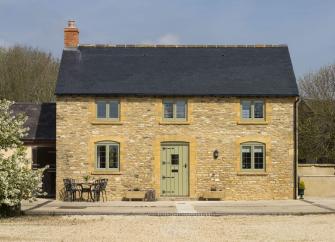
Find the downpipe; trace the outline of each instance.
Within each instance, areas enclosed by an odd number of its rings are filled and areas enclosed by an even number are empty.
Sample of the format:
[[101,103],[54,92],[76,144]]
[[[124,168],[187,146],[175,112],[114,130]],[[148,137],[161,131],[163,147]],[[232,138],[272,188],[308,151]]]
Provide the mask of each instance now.
[[297,199],[297,195],[298,177],[297,170],[298,172],[298,110],[301,99],[298,97],[297,97],[294,103],[294,168],[294,191],[293,189],[294,194],[293,198],[296,199]]

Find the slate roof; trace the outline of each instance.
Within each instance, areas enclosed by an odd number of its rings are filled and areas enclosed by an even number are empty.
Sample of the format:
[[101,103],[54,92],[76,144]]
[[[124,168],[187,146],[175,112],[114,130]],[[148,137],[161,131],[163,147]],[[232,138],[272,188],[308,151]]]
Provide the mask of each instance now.
[[288,48],[284,45],[256,46],[258,45],[246,46],[158,46],[120,45],[115,46],[97,45],[84,45],[74,49],[65,49],[62,55],[61,64],[56,89],[56,95],[114,95],[118,96],[131,95],[196,96],[298,96],[298,90]]
[[56,103],[31,104],[33,103],[15,103],[12,107],[15,116],[20,113],[24,113],[28,118],[25,124],[25,127],[29,127],[28,135],[22,140],[25,141],[48,142],[52,142],[56,140]]

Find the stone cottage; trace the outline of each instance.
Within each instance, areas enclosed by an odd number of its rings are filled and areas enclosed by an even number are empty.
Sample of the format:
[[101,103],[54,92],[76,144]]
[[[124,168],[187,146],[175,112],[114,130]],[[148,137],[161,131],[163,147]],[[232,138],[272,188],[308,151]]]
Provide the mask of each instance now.
[[108,178],[107,194],[110,200],[121,200],[127,190],[136,189],[145,190],[154,189],[159,199],[171,199],[178,197],[197,199],[212,190],[219,191],[223,200],[291,199],[295,197],[296,155],[296,105],[298,98],[298,89],[287,45],[90,45],[79,44],[79,31],[74,21],[70,21],[64,32],[64,47],[56,89],[57,121],[56,134],[57,156],[56,187],[57,199],[61,198],[64,178],[82,179],[85,174],[95,178]]

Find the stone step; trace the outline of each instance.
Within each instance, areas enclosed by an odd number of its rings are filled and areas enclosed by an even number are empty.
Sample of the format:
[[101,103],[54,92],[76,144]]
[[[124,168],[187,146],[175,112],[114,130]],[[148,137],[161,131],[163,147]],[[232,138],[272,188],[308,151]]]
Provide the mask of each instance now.
[[197,198],[183,197],[160,197],[156,199],[158,200],[156,201],[195,201],[199,200]]

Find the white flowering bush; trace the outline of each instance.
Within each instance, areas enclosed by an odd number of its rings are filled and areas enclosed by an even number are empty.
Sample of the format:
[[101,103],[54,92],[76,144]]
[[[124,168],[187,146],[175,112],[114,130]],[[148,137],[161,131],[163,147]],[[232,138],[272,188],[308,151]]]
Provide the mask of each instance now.
[[21,140],[26,134],[28,130],[22,126],[27,119],[25,116],[21,115],[14,116],[14,115],[10,108],[13,103],[7,100],[0,100],[0,215],[7,215],[5,210],[9,210],[13,207],[19,207],[22,199],[31,200],[41,193],[40,186],[44,169],[32,170],[30,166],[30,162],[25,157],[25,148]]

